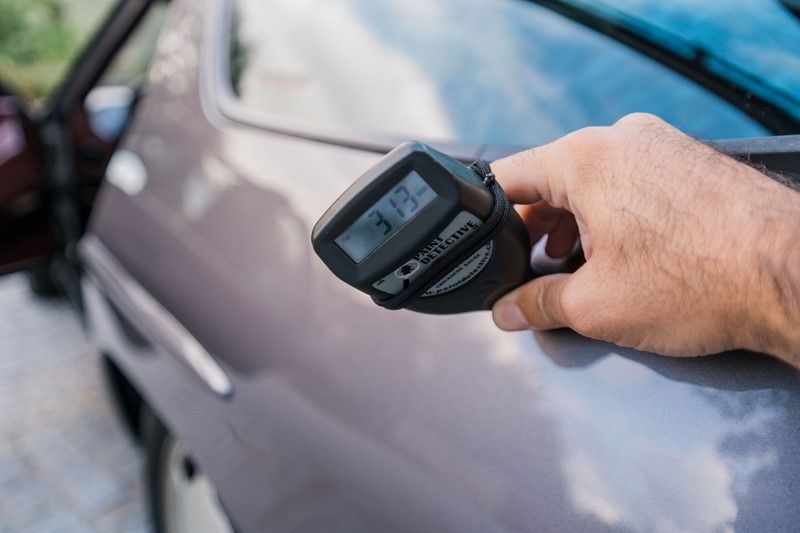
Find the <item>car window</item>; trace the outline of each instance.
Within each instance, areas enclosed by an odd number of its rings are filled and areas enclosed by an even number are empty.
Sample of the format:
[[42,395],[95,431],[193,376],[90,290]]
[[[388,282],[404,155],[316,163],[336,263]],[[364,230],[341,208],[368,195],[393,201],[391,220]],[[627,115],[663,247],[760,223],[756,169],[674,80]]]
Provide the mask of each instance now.
[[349,132],[374,132],[403,138],[522,145],[541,144],[583,126],[610,124],[629,112],[644,111],[658,114],[685,131],[710,138],[764,135],[767,130],[736,108],[696,84],[618,42],[533,3],[517,0],[389,0],[378,2],[370,0],[235,0],[230,25],[229,71],[231,91],[241,104],[264,115],[296,120],[300,124],[333,126]]
[[578,6],[607,20],[612,20],[689,59],[696,61],[701,67],[717,73],[775,104],[796,118],[800,119],[800,19],[784,5],[777,1],[765,2],[754,0],[733,2],[729,1],[699,2],[695,0],[674,0],[656,3],[651,0],[565,0],[568,4]]
[[144,81],[156,49],[158,36],[164,21],[167,5],[165,1],[155,2],[129,38],[113,59],[111,63],[100,78],[99,85],[123,85],[133,88],[139,88]]
[[60,83],[68,74],[72,65],[110,14],[119,0],[1,0],[0,5],[0,82],[21,99],[31,113],[35,113],[45,109]]

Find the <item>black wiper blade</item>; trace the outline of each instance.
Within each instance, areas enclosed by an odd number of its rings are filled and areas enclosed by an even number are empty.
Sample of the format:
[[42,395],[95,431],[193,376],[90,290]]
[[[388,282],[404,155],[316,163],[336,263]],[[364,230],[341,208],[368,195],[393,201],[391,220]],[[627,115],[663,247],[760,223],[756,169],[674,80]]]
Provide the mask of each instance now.
[[[745,79],[760,83],[757,77],[722,59],[709,54],[703,50],[681,40],[673,39],[677,45],[672,49],[643,32],[623,23],[604,17],[590,10],[563,0],[528,0],[612,38],[661,63],[722,98],[741,110],[774,134],[793,134],[800,133],[800,120],[784,109],[731,79],[708,68],[715,63],[724,69],[734,72],[737,79]],[[656,30],[648,26],[648,32]]]
[[800,19],[800,0],[780,0],[782,5],[791,13],[797,18]]

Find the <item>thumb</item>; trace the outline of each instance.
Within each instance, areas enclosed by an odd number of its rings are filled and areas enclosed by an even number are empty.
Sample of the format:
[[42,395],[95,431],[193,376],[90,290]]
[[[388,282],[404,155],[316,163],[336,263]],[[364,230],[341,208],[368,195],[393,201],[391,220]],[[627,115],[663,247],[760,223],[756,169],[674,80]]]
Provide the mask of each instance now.
[[501,298],[493,307],[492,311],[495,324],[501,329],[508,331],[527,329],[553,329],[569,326],[563,310],[562,301],[564,292],[574,274],[554,274],[537,278],[525,284]]

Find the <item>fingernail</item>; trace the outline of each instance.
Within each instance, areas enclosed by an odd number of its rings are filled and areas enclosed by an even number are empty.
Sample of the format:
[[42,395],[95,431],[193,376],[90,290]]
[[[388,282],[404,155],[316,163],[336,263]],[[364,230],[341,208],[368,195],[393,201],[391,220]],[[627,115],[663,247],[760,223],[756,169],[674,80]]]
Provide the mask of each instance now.
[[556,254],[552,255],[545,250],[545,255],[550,259],[559,261],[568,258],[571,252],[571,250],[567,250],[567,251],[561,254]]
[[507,300],[498,302],[493,309],[493,319],[496,325],[501,329],[508,331],[514,331],[530,328],[529,324],[518,305],[513,301]]

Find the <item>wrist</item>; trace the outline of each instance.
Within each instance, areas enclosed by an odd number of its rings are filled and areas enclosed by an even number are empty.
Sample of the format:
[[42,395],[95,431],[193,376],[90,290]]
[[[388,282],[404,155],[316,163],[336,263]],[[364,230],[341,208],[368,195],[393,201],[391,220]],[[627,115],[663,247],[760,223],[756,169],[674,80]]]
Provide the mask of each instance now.
[[771,202],[762,215],[761,236],[752,256],[755,269],[757,286],[753,292],[751,315],[750,342],[745,347],[773,355],[795,366],[800,368],[800,193],[774,182],[770,188],[775,190]]

